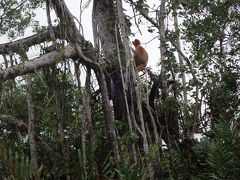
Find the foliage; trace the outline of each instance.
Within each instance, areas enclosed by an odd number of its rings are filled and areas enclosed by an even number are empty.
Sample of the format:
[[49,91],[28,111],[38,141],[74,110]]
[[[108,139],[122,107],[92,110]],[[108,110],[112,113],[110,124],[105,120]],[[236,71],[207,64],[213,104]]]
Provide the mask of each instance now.
[[117,172],[121,180],[143,180],[147,178],[147,172],[146,172],[145,168],[138,167],[140,166],[136,164],[134,164],[129,167],[127,164],[123,163],[119,169],[116,169]]
[[2,12],[0,15],[0,34],[4,34],[7,33],[9,37],[14,38],[15,38],[20,35],[23,35],[24,33],[25,28],[27,28],[31,22],[33,17],[36,15],[33,11],[33,10],[42,5],[42,0],[33,1],[31,0],[2,0],[0,4],[0,12]]
[[7,179],[11,180],[12,179],[18,180],[34,178],[34,179],[38,179],[38,178],[41,173],[42,167],[40,167],[37,173],[38,174],[32,174],[30,162],[28,157],[27,157],[22,154],[16,153],[18,152],[13,152],[11,149],[7,150],[6,148],[2,148],[1,146],[0,153],[0,170],[1,170],[5,173],[4,175]]
[[198,156],[201,163],[201,170],[198,176],[204,179],[237,179],[239,176],[239,170],[240,166],[239,159],[239,148],[240,148],[238,131],[232,127],[232,122],[222,121],[215,126],[214,132],[214,138],[206,138],[196,145],[194,149],[197,154],[201,153],[201,156]]

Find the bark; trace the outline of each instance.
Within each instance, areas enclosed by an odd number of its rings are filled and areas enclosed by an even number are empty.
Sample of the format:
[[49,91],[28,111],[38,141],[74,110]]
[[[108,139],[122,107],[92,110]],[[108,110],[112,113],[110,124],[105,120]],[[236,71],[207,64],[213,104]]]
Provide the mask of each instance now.
[[161,67],[161,71],[162,89],[162,97],[164,101],[168,95],[167,88],[168,90],[167,83],[167,79],[166,64],[166,60],[167,60],[165,55],[166,51],[166,42],[165,29],[166,31],[165,24],[165,12],[166,14],[165,5],[166,1],[164,0],[161,1],[159,16],[159,23],[160,43],[161,43],[160,46]]
[[56,39],[55,35],[51,20],[50,11],[50,4],[51,0],[46,0],[46,11],[48,23],[48,27],[51,39],[52,39],[55,44],[55,37]]
[[[161,90],[162,95],[161,95],[163,104],[164,102],[165,104],[168,96],[169,98],[168,92],[167,77],[167,73],[166,66],[167,68],[166,46],[166,42],[167,44],[165,32],[166,30],[165,24],[166,12],[166,1],[164,0],[162,0],[160,6],[160,10],[158,15],[159,21],[159,25],[160,43],[160,47],[161,67],[161,72],[160,76],[161,78],[162,92]],[[160,118],[161,120],[161,125],[164,126],[165,130],[164,135],[164,140],[169,147],[176,147],[175,144],[178,140],[176,137],[175,129],[178,129],[178,124],[177,122],[173,122],[175,119],[170,118],[170,117],[169,113],[165,111],[161,112]],[[176,126],[171,126],[174,124]]]
[[83,101],[84,118],[83,117],[84,121],[82,123],[82,150],[84,150],[83,154],[84,166],[85,172],[87,167],[88,162],[87,160],[87,156],[86,151],[87,153],[86,146],[87,142],[89,144],[87,145],[92,145],[91,139],[93,135],[92,132],[92,125],[91,108],[91,104],[90,106],[91,100],[90,85],[91,81],[90,80],[91,75],[91,71],[88,67],[85,83],[85,88],[82,95],[83,95],[84,103]]
[[5,63],[5,67],[8,68],[8,62],[7,58],[5,54],[1,55],[3,56],[4,62]]
[[37,156],[36,144],[34,136],[35,132],[34,127],[34,107],[32,97],[32,74],[27,74],[27,95],[28,117],[28,132],[30,148],[30,152],[31,162],[32,168],[34,173],[37,173],[38,166],[37,159],[38,159]]
[[[41,68],[46,67],[50,65],[55,64],[66,59],[72,58],[76,57],[76,51],[71,46],[67,46],[62,52],[54,51],[50,53],[44,55],[38,58],[18,64],[19,65],[12,66],[3,70],[0,70],[0,83],[10,79],[12,79],[18,76],[24,75],[28,73],[31,73]],[[86,62],[87,64],[90,62]]]
[[[48,40],[50,37],[50,33],[47,29],[46,31],[40,32],[37,34],[12,42],[3,44],[0,44],[0,54],[10,54],[16,52],[18,52],[22,47],[26,48],[30,47],[34,45],[36,45]],[[60,33],[57,26],[56,28],[55,26],[54,31],[58,38],[62,38]]]
[[92,117],[91,112],[92,114],[91,103],[91,88],[90,90],[91,82],[91,69],[89,68],[87,68],[87,74],[85,82],[86,92],[85,90],[86,96],[85,95],[86,99],[86,108],[87,112],[86,110],[87,124],[87,130],[89,133],[87,134],[92,135],[88,137],[92,137],[93,135],[93,130]]
[[[179,52],[178,51],[178,55],[180,67],[182,80],[183,90],[183,97],[184,97],[183,99],[186,104],[187,104],[187,96],[186,83],[186,79],[185,75],[184,68],[183,58]],[[175,31],[177,31],[179,34],[179,28],[178,19],[176,7],[174,7],[173,12],[174,19],[174,23]],[[180,36],[181,35],[178,35],[176,41],[176,45],[179,47],[177,48],[181,50]]]
[[120,158],[119,150],[117,140],[116,133],[114,127],[113,128],[114,115],[112,111],[111,105],[110,105],[108,92],[106,82],[105,76],[103,71],[100,67],[99,70],[100,71],[95,72],[98,80],[102,96],[103,105],[104,111],[105,119],[107,126],[108,132],[108,136],[111,140],[111,142],[115,158],[116,158],[117,163],[119,162]]
[[115,35],[115,30],[116,16],[114,10],[115,9],[114,5],[113,0],[94,0],[93,4],[92,19],[94,34],[95,47],[97,46],[98,38],[100,41],[101,47],[102,48],[97,50],[102,50],[105,60],[113,65],[117,63],[118,62],[116,56],[114,53],[115,50],[116,52],[117,46]]
[[92,20],[93,26],[95,47],[99,48],[98,50],[103,52],[103,57],[105,61],[109,63],[106,71],[111,74],[106,76],[107,80],[107,85],[110,98],[113,100],[113,106],[115,118],[116,119],[124,122],[126,119],[126,110],[123,91],[122,81],[121,75],[119,71],[119,65],[123,62],[119,62],[116,54],[116,50],[121,49],[122,45],[121,39],[119,37],[119,30],[115,31],[116,25],[116,9],[114,5],[113,0],[95,0],[93,3],[93,15]]
[[[123,86],[122,90],[124,98],[124,101],[126,109],[126,116],[128,123],[129,128],[128,126],[130,132],[134,132],[133,125],[130,112],[128,101],[127,92],[127,88],[123,80],[122,82],[121,80],[122,84],[122,88]],[[118,55],[118,59],[120,67],[120,72],[122,81],[124,78],[123,67],[122,67],[120,51],[119,45],[117,48]],[[131,146],[133,154],[134,160],[136,163],[137,161],[137,155],[136,148],[135,144],[132,144]],[[116,35],[117,36],[117,32],[115,33]],[[117,31],[117,29],[114,30]],[[117,43],[118,45],[118,40]],[[117,37],[115,38],[117,39]]]
[[[30,149],[31,164],[34,175],[35,174],[38,176],[37,172],[38,168],[37,157],[36,142],[34,136],[35,132],[34,127],[34,108],[32,96],[32,75],[30,72],[28,75],[27,73],[26,80],[27,100],[28,118],[28,137]],[[19,53],[19,54],[23,63],[28,61],[28,59],[27,55],[24,49],[21,49]]]
[[[89,143],[88,145],[92,145],[91,139],[93,135],[92,132],[92,126],[91,107],[90,102],[91,102],[90,83],[91,70],[88,67],[87,72],[87,74],[85,84],[85,88],[82,88],[81,85],[80,76],[80,72],[79,65],[75,63],[75,74],[76,76],[79,93],[79,103],[81,103],[83,107],[82,111],[83,111],[82,125],[81,128],[81,141],[82,149],[81,149],[83,160],[83,166],[85,176],[87,173],[87,167],[88,161],[86,152],[87,152],[86,146],[87,146],[87,143]],[[89,137],[86,136],[89,135]]]
[[67,7],[64,0],[51,0],[51,4],[55,11],[57,16],[60,20],[60,31],[65,33],[64,39],[65,39],[70,43],[76,45],[76,44],[81,45],[83,45],[85,40],[84,39],[84,38],[79,32],[74,21],[73,15],[71,13]]

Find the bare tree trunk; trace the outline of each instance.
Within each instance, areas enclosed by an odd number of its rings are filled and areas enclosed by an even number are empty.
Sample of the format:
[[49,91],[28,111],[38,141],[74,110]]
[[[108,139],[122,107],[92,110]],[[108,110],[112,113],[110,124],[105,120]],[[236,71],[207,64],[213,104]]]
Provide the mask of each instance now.
[[166,13],[165,6],[166,0],[162,0],[161,2],[159,14],[159,24],[160,42],[161,43],[160,46],[161,64],[161,71],[162,89],[162,97],[164,101],[168,95],[167,79],[166,65],[166,60],[167,60],[165,55],[166,51],[166,42],[165,29],[166,31],[165,24],[165,19]]
[[[133,125],[130,112],[128,101],[127,93],[127,89],[126,85],[124,81],[124,76],[122,64],[121,59],[120,50],[119,46],[117,46],[118,55],[118,59],[120,68],[120,72],[122,81],[123,92],[125,105],[126,109],[126,116],[128,123],[129,128],[128,126],[130,132],[133,132]],[[133,154],[134,160],[136,163],[137,161],[137,155],[136,148],[135,144],[132,144],[131,146]],[[115,28],[116,34],[115,32],[116,36],[117,44],[118,45],[117,29],[117,25]]]
[[[105,61],[109,63],[106,69],[109,74],[106,78],[107,78],[107,85],[110,98],[113,100],[113,106],[115,118],[117,120],[123,121],[123,122],[127,119],[126,114],[126,110],[123,91],[122,81],[121,74],[119,70],[119,66],[121,62],[118,61],[118,57],[115,53],[117,49],[122,49],[122,43],[121,39],[119,35],[119,30],[115,31],[116,23],[116,8],[114,5],[113,0],[94,0],[93,7],[93,15],[92,19],[94,35],[94,43],[98,50],[103,52],[103,56]],[[121,58],[123,53],[120,53]]]
[[191,141],[193,140],[193,136],[196,131],[197,126],[199,123],[200,106],[199,101],[199,86],[198,79],[196,75],[196,71],[194,70],[192,65],[190,61],[183,53],[178,47],[175,43],[171,42],[174,47],[175,47],[182,57],[186,62],[192,75],[194,82],[195,84],[196,82],[195,99],[195,104],[194,117],[192,125],[187,131],[186,135],[186,139],[187,141]]
[[[86,153],[87,151],[87,149],[86,148],[88,141],[90,146],[92,144],[91,139],[93,134],[92,133],[92,124],[91,109],[90,100],[91,102],[90,85],[90,81],[91,71],[88,67],[87,72],[87,74],[85,84],[85,88],[81,87],[80,74],[79,65],[75,63],[75,72],[77,81],[78,89],[80,93],[79,96],[81,97],[81,101],[79,97],[79,103],[81,103],[83,107],[83,114],[81,130],[81,139],[82,151],[81,149],[83,160],[83,167],[85,175],[86,175],[87,164],[88,162]],[[89,138],[87,138],[87,134],[89,134]]]
[[30,146],[31,162],[34,174],[35,173],[36,173],[38,168],[37,157],[36,144],[34,136],[34,113],[32,97],[32,74],[28,74],[27,77],[27,95],[28,113],[29,117],[28,122],[28,133]]
[[85,89],[84,93],[85,99],[85,107],[86,105],[85,109],[86,113],[85,111],[86,121],[86,128],[87,142],[91,145],[93,145],[93,139],[92,139],[94,135],[93,129],[92,118],[91,100],[91,92],[90,88],[91,80],[91,69],[89,68],[87,68],[87,72],[85,73],[87,73],[85,83]]
[[[168,92],[167,77],[167,69],[166,71],[167,64],[167,60],[166,53],[167,49],[166,48],[166,44],[167,42],[165,33],[166,29],[165,25],[166,11],[166,0],[162,0],[160,5],[159,18],[159,28],[161,47],[160,45],[161,57],[161,71],[162,91],[162,100],[164,104],[168,101],[167,98],[169,96]],[[167,109],[164,109],[166,110],[162,112],[162,120],[166,130],[165,130],[164,134],[165,138],[165,141],[168,145],[170,147],[176,148],[176,145],[179,141],[179,129],[178,120],[175,116],[172,111],[168,111],[171,113],[169,114]]]
[[[185,75],[184,68],[183,58],[179,52],[178,51],[178,55],[180,67],[182,80],[183,90],[183,97],[184,97],[183,99],[186,104],[187,102],[187,96],[186,83],[186,79]],[[174,19],[174,23],[175,31],[177,31],[177,33],[181,33],[179,32],[179,28],[178,19],[176,7],[174,7],[173,12]],[[180,35],[178,34],[176,41],[176,44],[181,51]]]
[[[162,99],[163,103],[164,103],[168,95],[167,79],[166,64],[166,60],[167,60],[165,55],[166,51],[166,46],[165,27],[165,17],[166,9],[165,11],[166,1],[164,0],[162,0],[160,5],[159,18],[159,24],[160,42],[160,48],[161,66],[161,76],[160,74],[162,85]],[[167,144],[171,146],[171,144],[174,144],[171,141],[171,135],[169,131],[169,125],[168,127],[169,120],[168,122],[168,117],[167,113],[163,112],[163,123],[164,123],[166,127],[166,132],[165,130],[166,136],[165,140]]]
[[95,72],[98,80],[102,96],[104,112],[107,125],[108,133],[110,135],[108,135],[111,140],[112,145],[115,158],[118,163],[120,159],[119,151],[116,134],[115,130],[113,126],[114,116],[109,100],[108,92],[106,82],[105,76],[103,70],[100,68]]
[[[34,131],[34,108],[32,96],[32,74],[30,73],[26,75],[27,83],[26,87],[27,89],[27,100],[28,118],[28,134],[30,149],[30,153],[32,170],[35,175],[37,175],[38,165],[37,161],[37,157],[36,142],[34,136],[35,132]],[[26,52],[22,51],[24,52],[20,52],[20,56],[21,56],[23,62],[28,61],[28,58]]]
[[118,63],[117,58],[114,54],[114,50],[118,49],[117,48],[117,45],[115,37],[115,27],[116,17],[114,11],[115,9],[113,0],[94,0],[93,4],[92,19],[95,47],[99,47],[98,41],[99,42],[100,40],[101,49],[97,49],[102,50],[103,54],[105,60],[113,65]]
[[50,31],[50,36],[53,42],[55,43],[55,36],[51,20],[50,11],[50,4],[51,0],[46,0],[46,11],[48,23],[49,33]]

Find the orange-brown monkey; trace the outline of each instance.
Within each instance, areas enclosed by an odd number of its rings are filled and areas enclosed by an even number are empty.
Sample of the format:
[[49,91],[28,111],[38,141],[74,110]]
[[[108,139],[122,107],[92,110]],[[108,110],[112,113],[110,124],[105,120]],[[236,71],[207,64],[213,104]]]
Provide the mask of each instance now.
[[141,71],[145,69],[147,65],[148,59],[148,53],[146,51],[141,45],[140,41],[137,39],[136,39],[133,41],[132,42],[135,47],[134,54],[134,60],[136,65],[136,69],[139,71]]

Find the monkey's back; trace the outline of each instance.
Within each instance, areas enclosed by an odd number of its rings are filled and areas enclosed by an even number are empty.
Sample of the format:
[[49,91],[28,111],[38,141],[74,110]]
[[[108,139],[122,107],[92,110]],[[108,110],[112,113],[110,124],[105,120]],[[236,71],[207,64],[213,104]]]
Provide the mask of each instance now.
[[148,54],[145,49],[141,46],[140,45],[136,47],[134,55],[134,59],[136,66],[141,65],[139,64],[143,64],[147,65],[148,59]]

